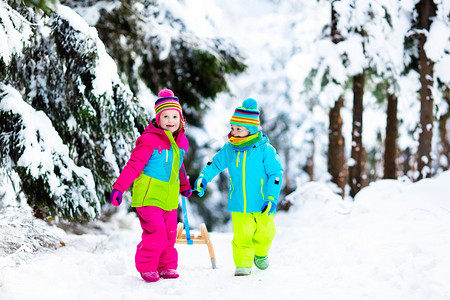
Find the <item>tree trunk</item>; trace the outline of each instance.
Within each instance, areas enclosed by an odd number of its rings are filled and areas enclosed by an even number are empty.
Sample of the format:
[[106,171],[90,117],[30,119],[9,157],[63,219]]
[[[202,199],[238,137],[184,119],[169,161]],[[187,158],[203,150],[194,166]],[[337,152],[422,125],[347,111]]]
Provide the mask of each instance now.
[[343,97],[340,97],[335,103],[334,107],[330,109],[329,118],[329,134],[328,157],[328,171],[332,177],[332,181],[340,187],[341,191],[341,196],[344,196],[345,187],[347,178],[345,167],[344,142],[344,138],[342,134],[342,120],[341,116],[340,111],[343,106]]
[[[344,138],[342,134],[342,120],[340,111],[344,104],[343,95],[335,102],[335,106],[331,108],[329,114],[329,133],[328,158],[328,171],[332,177],[332,182],[338,185],[341,190],[341,196],[343,197],[345,193],[345,187],[347,180],[347,171],[345,167],[345,147]],[[336,0],[331,1],[331,39],[334,44],[339,43],[343,39],[337,28],[338,15],[334,8],[334,3]]]
[[314,174],[314,164],[315,148],[315,144],[314,139],[310,142],[311,144],[311,153],[307,160],[307,164],[305,168],[305,170],[309,176],[309,180],[312,181],[316,180],[315,179]]
[[384,164],[384,179],[397,179],[397,146],[398,130],[397,107],[398,101],[396,95],[389,94],[388,97],[387,115],[386,136],[385,141]]
[[[420,127],[419,144],[417,162],[417,166],[418,172],[415,179],[418,180],[431,177],[432,173],[432,165],[431,152],[433,129],[433,112],[434,100],[432,95],[434,63],[428,58],[424,48],[424,46],[427,40],[427,35],[423,33],[420,33],[419,49],[420,61],[419,69],[421,86],[420,91],[421,110],[420,115]],[[436,10],[436,6],[432,0],[421,0],[418,5],[419,19],[419,28],[423,30],[429,31],[431,23],[431,17],[435,15]]]
[[334,3],[341,0],[333,0],[331,3],[331,38],[332,42],[336,44],[343,40],[343,38],[339,31],[338,32],[337,26],[338,18],[339,16],[334,8]]
[[363,101],[364,87],[365,75],[363,73],[353,77],[353,90],[354,94],[353,109],[352,141],[351,157],[352,161],[349,168],[349,174],[350,196],[354,197],[360,190],[363,186],[363,168],[364,164],[362,139],[363,111]]
[[450,118],[450,88],[447,87],[445,90],[444,100],[445,99],[448,105],[448,109],[446,114],[441,115],[439,122],[440,143],[439,156],[439,167],[444,171],[449,170],[450,166],[450,141],[449,143],[450,137],[448,136],[447,125]]
[[284,150],[285,162],[283,166],[284,168],[283,176],[284,176],[283,180],[284,184],[284,195],[288,195],[294,191],[295,189],[295,183],[292,182],[290,166],[289,161],[290,163],[290,156],[291,150],[287,146]]
[[416,170],[414,169],[415,167],[415,158],[411,148],[407,147],[406,149],[402,150],[399,159],[399,171],[401,176],[407,176],[411,178],[412,178]]

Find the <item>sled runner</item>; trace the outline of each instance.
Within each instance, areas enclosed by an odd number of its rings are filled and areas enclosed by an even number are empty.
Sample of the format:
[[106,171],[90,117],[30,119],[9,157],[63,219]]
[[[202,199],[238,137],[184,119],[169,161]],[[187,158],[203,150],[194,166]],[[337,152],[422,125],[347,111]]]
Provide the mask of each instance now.
[[[197,244],[206,244],[208,249],[211,261],[212,267],[214,270],[216,267],[216,260],[214,251],[212,243],[210,239],[210,236],[205,224],[203,222],[200,226],[200,235],[195,235],[191,236],[190,231],[187,214],[186,203],[186,198],[182,195],[182,205],[184,221],[184,225],[180,222],[177,226],[177,232],[176,243],[181,244],[186,244],[190,245]],[[185,233],[183,233],[183,228],[185,229]]]

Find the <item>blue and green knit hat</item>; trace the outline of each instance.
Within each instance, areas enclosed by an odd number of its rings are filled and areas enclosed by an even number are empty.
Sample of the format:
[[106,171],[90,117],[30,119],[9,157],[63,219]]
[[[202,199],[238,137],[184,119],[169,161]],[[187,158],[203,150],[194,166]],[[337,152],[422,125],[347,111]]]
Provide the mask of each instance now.
[[257,108],[257,101],[252,98],[248,98],[243,101],[242,106],[236,108],[234,113],[231,118],[230,123],[231,124],[239,126],[242,126],[246,128],[250,131],[250,135],[254,134],[258,132],[260,123],[259,116],[260,112]]

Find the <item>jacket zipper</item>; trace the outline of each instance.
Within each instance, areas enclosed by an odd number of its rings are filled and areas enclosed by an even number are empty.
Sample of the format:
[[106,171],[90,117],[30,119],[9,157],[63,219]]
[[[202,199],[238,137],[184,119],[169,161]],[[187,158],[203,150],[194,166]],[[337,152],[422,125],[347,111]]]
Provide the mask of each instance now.
[[230,179],[231,191],[229,196],[230,200],[234,191],[234,188],[233,183],[231,177]]
[[248,150],[244,151],[243,162],[242,166],[243,172],[243,178],[242,176],[243,184],[243,190],[244,208],[244,213],[246,213],[246,197],[245,180],[245,173],[246,157],[247,151]]
[[264,181],[264,180],[265,179],[261,179],[261,193],[264,201],[263,187]]
[[149,190],[150,182],[151,184],[152,177],[148,177],[150,178],[149,181],[146,191],[146,192],[143,198],[142,202],[142,206],[144,206],[145,199],[147,194]]

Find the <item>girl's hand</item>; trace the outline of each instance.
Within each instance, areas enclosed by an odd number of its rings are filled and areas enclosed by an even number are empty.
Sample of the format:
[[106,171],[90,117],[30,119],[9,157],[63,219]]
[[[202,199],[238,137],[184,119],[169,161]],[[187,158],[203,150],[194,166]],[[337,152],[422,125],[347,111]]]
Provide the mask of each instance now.
[[121,191],[114,189],[113,190],[111,193],[111,195],[110,199],[111,203],[115,206],[119,206],[122,202],[122,198],[123,194]]
[[192,194],[192,190],[188,190],[180,192],[180,194],[187,198],[191,196]]

